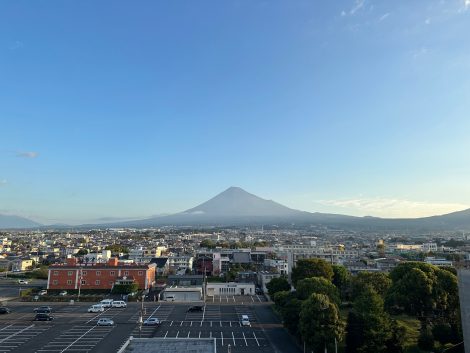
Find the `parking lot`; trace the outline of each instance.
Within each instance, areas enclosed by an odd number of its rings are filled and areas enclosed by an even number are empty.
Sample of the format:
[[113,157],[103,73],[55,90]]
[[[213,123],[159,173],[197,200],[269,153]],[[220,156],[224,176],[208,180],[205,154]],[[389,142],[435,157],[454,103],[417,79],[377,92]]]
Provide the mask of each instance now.
[[[275,320],[278,328],[284,332],[276,318],[263,315],[272,313],[268,304],[261,301],[255,302],[256,296],[252,298],[246,296],[242,299],[235,297],[230,304],[230,296],[203,305],[200,311],[188,311],[191,303],[146,302],[143,306],[142,319],[157,318],[161,321],[161,325],[153,326],[139,325],[142,307],[142,303],[129,303],[127,308],[109,308],[101,313],[88,313],[87,309],[93,303],[50,303],[54,320],[50,322],[33,322],[35,315],[33,310],[37,305],[30,303],[13,303],[9,306],[12,310],[11,314],[0,316],[0,353],[25,353],[29,352],[46,353],[63,353],[67,352],[82,353],[115,352],[130,336],[146,338],[154,337],[169,338],[215,338],[219,352],[225,352],[229,344],[233,352],[273,352],[277,335],[270,334]],[[111,318],[116,325],[108,327],[95,326],[99,318]],[[240,320],[242,315],[248,315],[251,326],[242,326]],[[291,342],[289,349],[278,349],[279,352],[297,352],[297,347]],[[290,337],[285,333],[288,341]]]
[[246,304],[255,303],[263,303],[267,301],[264,295],[239,296],[231,295],[227,295],[217,296],[218,295],[211,297],[207,297],[206,302],[207,303],[231,304],[240,303]]

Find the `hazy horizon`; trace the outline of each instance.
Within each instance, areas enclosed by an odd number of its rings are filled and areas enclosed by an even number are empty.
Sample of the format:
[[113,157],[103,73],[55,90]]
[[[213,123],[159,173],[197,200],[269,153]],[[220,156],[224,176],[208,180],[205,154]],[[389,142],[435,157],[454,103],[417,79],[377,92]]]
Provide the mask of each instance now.
[[346,0],[330,2],[292,1],[244,1],[154,2],[98,1],[62,2],[53,0],[46,2],[9,1],[0,3],[0,155],[0,214],[15,214],[45,223],[83,223],[104,217],[144,218],[154,215],[181,212],[209,199],[234,184],[256,195],[303,211],[397,218],[410,218],[442,214],[470,208],[470,148],[470,112],[470,46],[466,45],[470,26],[470,0],[373,2],[369,0]]

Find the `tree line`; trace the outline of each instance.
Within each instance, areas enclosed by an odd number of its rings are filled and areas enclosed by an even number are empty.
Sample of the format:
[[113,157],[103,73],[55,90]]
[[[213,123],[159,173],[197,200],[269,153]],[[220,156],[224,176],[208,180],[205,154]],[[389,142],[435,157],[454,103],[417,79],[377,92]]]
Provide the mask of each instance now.
[[299,338],[313,352],[335,351],[337,345],[347,353],[401,353],[407,350],[405,338],[408,329],[395,319],[402,314],[419,320],[419,336],[417,342],[418,348],[425,352],[463,352],[462,336],[456,271],[452,268],[442,268],[420,262],[404,262],[395,267],[389,274],[378,272],[361,272],[353,277],[344,266],[332,265],[321,259],[303,259],[298,261],[291,275],[291,284],[283,277],[273,279],[267,284],[268,292],[275,304],[275,308],[282,318],[284,325],[291,334]]

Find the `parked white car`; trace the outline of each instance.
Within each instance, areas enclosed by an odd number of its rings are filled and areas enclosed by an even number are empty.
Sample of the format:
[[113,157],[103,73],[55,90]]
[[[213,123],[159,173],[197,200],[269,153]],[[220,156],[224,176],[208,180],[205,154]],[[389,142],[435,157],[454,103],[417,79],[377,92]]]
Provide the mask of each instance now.
[[28,284],[30,283],[26,280],[20,279],[19,281],[18,279],[18,284]]
[[241,318],[240,322],[242,326],[251,326],[248,315],[242,315]]
[[100,318],[97,323],[97,326],[112,326],[114,325],[114,321],[112,319],[106,318]]
[[126,302],[122,301],[113,301],[112,304],[111,304],[113,308],[126,308],[127,306]]
[[112,299],[105,299],[101,301],[100,304],[104,306],[102,307],[108,308],[112,307],[113,301]]
[[88,312],[91,313],[104,312],[104,308],[103,305],[99,304],[95,304],[97,305],[92,305],[92,306],[88,308]]
[[151,317],[147,319],[143,322],[143,325],[148,326],[158,325],[160,324],[160,320],[157,318],[153,318]]

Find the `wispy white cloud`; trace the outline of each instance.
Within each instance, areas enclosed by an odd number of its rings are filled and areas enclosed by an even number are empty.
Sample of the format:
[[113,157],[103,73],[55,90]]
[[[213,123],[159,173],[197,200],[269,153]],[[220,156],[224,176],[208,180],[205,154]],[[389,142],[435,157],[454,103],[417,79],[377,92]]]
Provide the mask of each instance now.
[[10,50],[16,50],[20,49],[24,47],[24,43],[20,41],[16,41],[10,46]]
[[351,9],[349,13],[351,14],[349,15],[353,15],[357,12],[364,7],[365,1],[366,0],[356,0],[353,7]]
[[341,16],[346,16],[348,15],[353,16],[364,7],[365,3],[365,0],[355,0],[355,1],[351,9],[349,10],[342,10],[341,12]]
[[412,58],[416,60],[417,59],[427,54],[428,54],[428,49],[426,47],[422,47],[420,48],[415,50],[411,52],[411,54]]
[[329,206],[334,206],[339,208],[357,211],[365,215],[384,217],[422,217],[449,213],[470,208],[469,205],[457,203],[439,203],[433,202],[415,201],[403,199],[383,198],[358,198],[354,199],[330,200],[320,200],[318,203]]
[[22,158],[37,158],[39,156],[39,152],[27,151],[25,152],[17,152],[16,156]]
[[0,179],[0,187],[6,185],[7,184],[7,180],[5,179]]
[[423,22],[427,25],[429,25],[431,23],[431,19],[429,18],[428,18]]
[[386,13],[380,17],[378,21],[381,22],[390,16],[390,13]]

